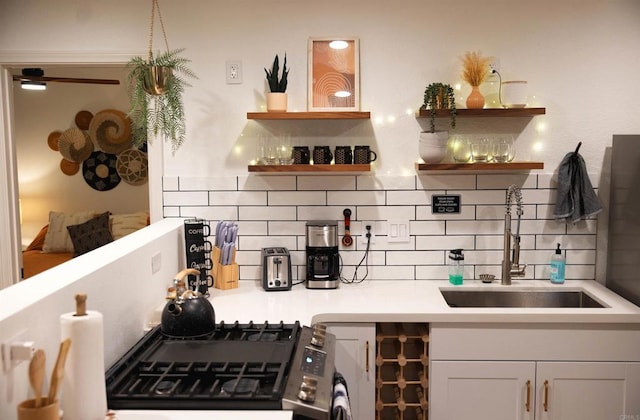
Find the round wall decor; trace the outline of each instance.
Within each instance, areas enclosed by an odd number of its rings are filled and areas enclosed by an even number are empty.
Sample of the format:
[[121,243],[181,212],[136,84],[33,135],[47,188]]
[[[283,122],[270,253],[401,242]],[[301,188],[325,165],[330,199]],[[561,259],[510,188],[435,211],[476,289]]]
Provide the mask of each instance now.
[[47,139],[47,143],[50,149],[54,151],[59,151],[58,142],[59,139],[62,133],[59,131],[54,131],[49,134]]
[[131,122],[124,112],[110,109],[98,112],[91,120],[89,127],[89,133],[91,137],[102,150],[108,153],[118,154],[132,147],[131,128]]
[[120,153],[117,157],[117,171],[121,178],[127,183],[131,185],[142,185],[147,181],[148,175],[148,159],[146,154],[137,149],[130,149]]
[[117,172],[116,164],[117,160],[116,155],[99,151],[94,151],[90,157],[83,162],[82,169],[83,176],[86,183],[93,188],[99,191],[105,191],[113,189],[120,183],[121,179]]
[[78,112],[75,117],[75,123],[77,127],[83,130],[87,130],[89,129],[90,123],[93,117],[93,114],[88,111],[84,110]]
[[58,141],[58,149],[64,158],[73,162],[81,162],[89,157],[94,150],[94,145],[87,133],[77,128],[69,128],[60,134]]
[[63,158],[60,163],[60,168],[62,172],[66,175],[70,176],[74,175],[78,172],[80,168],[80,164],[76,162],[73,162]]

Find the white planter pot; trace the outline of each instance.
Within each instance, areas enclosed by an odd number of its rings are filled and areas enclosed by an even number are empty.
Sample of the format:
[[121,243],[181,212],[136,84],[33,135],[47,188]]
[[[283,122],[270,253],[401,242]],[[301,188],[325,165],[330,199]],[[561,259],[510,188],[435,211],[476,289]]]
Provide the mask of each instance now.
[[287,93],[275,92],[270,92],[266,94],[267,104],[267,112],[285,112],[287,109]]
[[444,159],[447,153],[447,147],[449,135],[448,131],[437,131],[433,133],[429,132],[421,132],[419,140],[419,154],[425,163],[439,163]]

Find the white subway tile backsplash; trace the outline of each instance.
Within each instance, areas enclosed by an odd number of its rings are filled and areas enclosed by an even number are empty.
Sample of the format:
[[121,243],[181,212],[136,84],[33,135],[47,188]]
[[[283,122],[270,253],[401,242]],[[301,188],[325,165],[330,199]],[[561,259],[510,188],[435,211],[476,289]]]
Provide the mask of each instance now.
[[[420,189],[433,191],[433,193],[442,194],[444,190],[459,189],[472,190],[476,188],[476,175],[462,175],[458,174],[454,175],[431,175],[422,174],[417,177],[417,188]],[[439,192],[436,190],[443,190]]]
[[385,206],[385,191],[327,191],[327,205],[341,205],[348,206],[352,205],[361,206],[371,205],[380,206]]
[[424,235],[416,237],[416,241],[415,250],[440,250],[463,249],[475,249],[475,236],[426,236]]
[[178,177],[174,177],[164,176],[163,179],[162,183],[163,187],[163,191],[178,191],[179,189],[179,184]]
[[[344,233],[343,209],[351,209],[351,232],[354,237],[354,245],[348,248],[339,245],[343,266],[343,277],[350,281],[367,248],[360,238],[363,222],[374,222],[375,238],[369,249],[367,280],[448,279],[447,256],[449,249],[462,248],[465,254],[465,279],[474,279],[482,272],[500,276],[503,253],[506,188],[513,183],[523,187],[524,214],[520,225],[521,241],[521,263],[528,264],[526,277],[517,282],[548,278],[548,264],[556,244],[560,242],[567,258],[567,279],[593,279],[595,273],[597,217],[573,224],[553,219],[556,182],[552,174],[425,174],[402,176],[377,176],[373,173],[362,175],[254,175],[214,178],[188,177],[163,177],[163,217],[197,217],[212,221],[223,220],[239,220],[238,260],[242,280],[261,280],[260,248],[281,245],[290,249],[295,279],[305,277],[305,223],[309,220],[338,220],[340,239]],[[446,194],[461,195],[461,214],[433,214],[431,208],[432,194]],[[397,219],[410,221],[410,237],[408,242],[392,243],[387,242],[387,221]],[[512,229],[516,229],[515,205],[512,209]],[[359,280],[366,274],[364,263],[358,270]]]
[[357,189],[360,190],[416,190],[416,176],[380,176],[364,175],[357,177]]
[[217,205],[226,206],[230,205],[247,206],[267,206],[267,192],[263,191],[244,191],[240,192],[236,191],[214,191],[209,193],[209,201],[211,206],[219,206]]
[[523,189],[536,188],[537,180],[537,176],[529,174],[488,174],[486,175],[478,175],[477,180],[477,186],[478,190],[486,190],[501,189],[506,191],[510,185],[514,184]]
[[445,251],[407,251],[397,252],[389,251],[387,254],[387,265],[433,265],[446,264]]
[[268,194],[268,206],[291,205],[297,206],[302,205],[312,205],[321,206],[327,204],[327,193],[324,191],[295,191],[291,192],[271,191]]
[[166,206],[193,206],[198,205],[205,206],[209,204],[208,195],[207,191],[187,192],[181,192],[183,191],[175,192],[170,191],[163,193],[163,204]]
[[323,191],[340,190],[345,190],[352,191],[356,189],[356,180],[355,176],[319,176],[299,176],[298,179],[297,188],[299,191],[310,190],[319,190]]
[[387,191],[387,205],[431,205],[431,196],[433,195],[426,191]]
[[179,183],[180,191],[200,191],[223,190],[237,190],[237,177],[186,177],[179,177]]
[[433,213],[431,204],[428,206],[416,206],[416,220],[468,220],[472,220],[476,219],[476,215],[477,207],[470,205],[461,205],[460,214],[446,213]]
[[245,176],[238,177],[238,190],[243,191],[266,191],[289,190],[296,190],[296,176],[272,176],[250,175]]

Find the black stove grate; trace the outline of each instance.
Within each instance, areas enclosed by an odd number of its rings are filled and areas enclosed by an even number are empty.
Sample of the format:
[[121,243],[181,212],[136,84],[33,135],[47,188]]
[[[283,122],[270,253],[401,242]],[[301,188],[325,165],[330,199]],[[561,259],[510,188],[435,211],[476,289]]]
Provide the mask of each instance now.
[[219,324],[211,335],[195,339],[182,340],[163,336],[158,326],[144,337],[111,368],[106,372],[107,398],[110,409],[281,409],[281,401],[290,367],[290,363],[300,332],[300,327],[298,322],[294,324],[237,324]]

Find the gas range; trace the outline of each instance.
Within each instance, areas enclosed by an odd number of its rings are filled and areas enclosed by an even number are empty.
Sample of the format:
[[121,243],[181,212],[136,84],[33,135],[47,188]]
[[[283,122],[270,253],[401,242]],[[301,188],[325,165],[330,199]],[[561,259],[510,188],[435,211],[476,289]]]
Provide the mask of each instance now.
[[258,323],[236,324],[219,323],[213,333],[203,337],[184,339],[177,339],[163,335],[158,326],[149,332],[106,372],[107,401],[110,409],[163,410],[291,410],[297,416],[315,419],[331,419],[333,380],[335,368],[335,337],[327,333],[324,325],[316,324],[313,328],[303,327],[297,322],[293,324],[275,323]]

